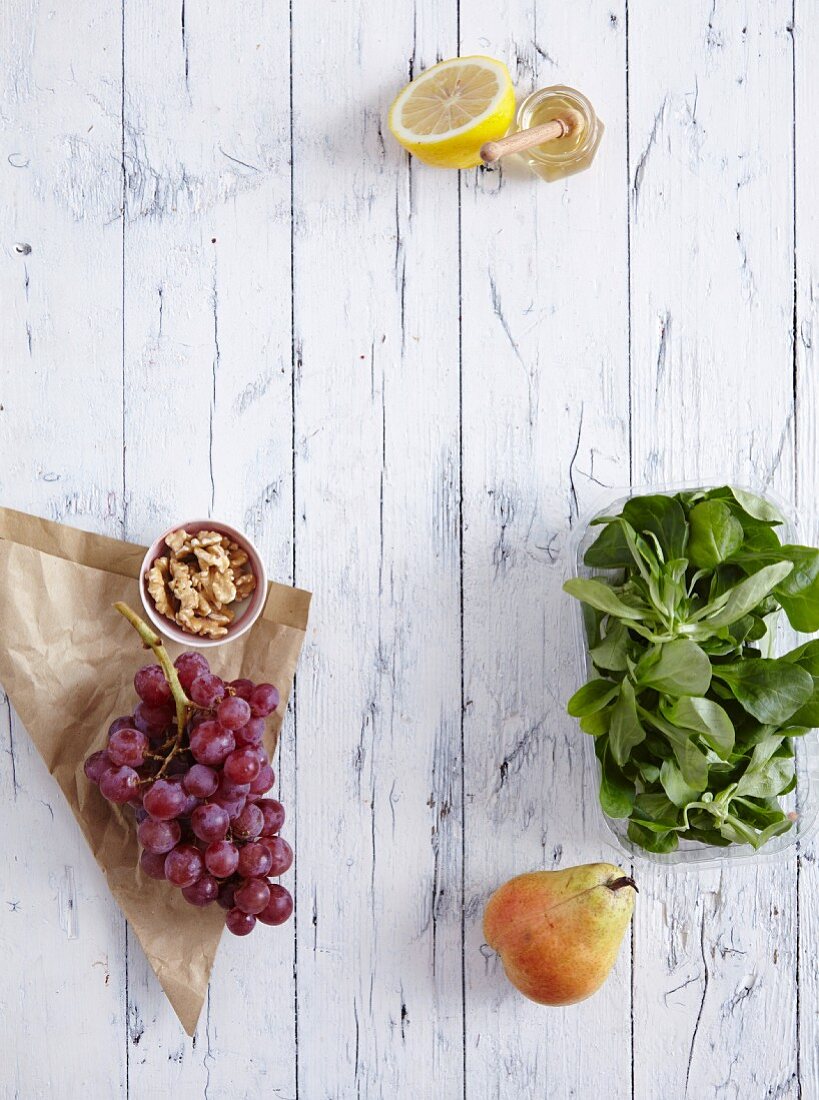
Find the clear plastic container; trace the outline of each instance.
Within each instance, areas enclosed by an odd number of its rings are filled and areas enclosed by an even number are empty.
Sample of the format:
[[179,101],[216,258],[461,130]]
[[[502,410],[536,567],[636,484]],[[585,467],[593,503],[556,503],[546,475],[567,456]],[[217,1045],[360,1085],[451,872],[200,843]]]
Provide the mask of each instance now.
[[[749,845],[711,846],[700,842],[681,840],[677,850],[670,853],[647,852],[627,837],[627,819],[611,819],[604,814],[599,802],[600,767],[594,749],[594,739],[576,725],[576,735],[585,741],[586,766],[583,796],[596,806],[607,841],[621,856],[624,852],[628,859],[684,868],[767,861],[791,854],[815,832],[819,823],[819,744],[816,731],[794,740],[797,783],[795,790],[781,800],[786,812],[795,811],[798,816],[789,832],[773,838],[757,851]],[[585,577],[606,575],[602,569],[593,570],[583,564],[583,556],[601,529],[590,525],[599,516],[618,514],[628,498],[650,494],[672,495],[680,491],[714,487],[720,483],[685,482],[663,488],[649,487],[611,489],[600,497],[594,509],[580,518],[567,545],[570,576]],[[751,486],[737,485],[767,500],[779,509],[786,522],[776,529],[783,543],[800,543],[799,524],[792,505],[774,493]],[[582,603],[572,598],[575,611],[573,619],[579,676],[578,688],[592,675]],[[770,655],[785,652],[799,644],[800,638],[781,613],[768,638]]]

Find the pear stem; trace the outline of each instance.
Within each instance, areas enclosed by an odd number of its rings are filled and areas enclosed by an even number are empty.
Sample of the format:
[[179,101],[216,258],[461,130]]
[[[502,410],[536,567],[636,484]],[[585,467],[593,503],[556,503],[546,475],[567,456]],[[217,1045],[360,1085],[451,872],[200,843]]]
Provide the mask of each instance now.
[[606,884],[609,889],[613,891],[616,891],[626,886],[630,886],[637,892],[639,892],[636,883],[631,877],[623,876]]

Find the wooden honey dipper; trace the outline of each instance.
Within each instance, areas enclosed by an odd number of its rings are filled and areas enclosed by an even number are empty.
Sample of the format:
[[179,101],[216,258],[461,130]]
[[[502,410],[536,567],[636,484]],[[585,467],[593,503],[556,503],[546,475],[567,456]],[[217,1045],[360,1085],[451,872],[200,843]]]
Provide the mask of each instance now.
[[494,164],[504,156],[520,153],[535,146],[539,146],[572,133],[584,124],[583,117],[579,111],[568,108],[562,116],[540,125],[519,131],[499,140],[486,143],[480,148],[480,156],[483,163],[488,166]]

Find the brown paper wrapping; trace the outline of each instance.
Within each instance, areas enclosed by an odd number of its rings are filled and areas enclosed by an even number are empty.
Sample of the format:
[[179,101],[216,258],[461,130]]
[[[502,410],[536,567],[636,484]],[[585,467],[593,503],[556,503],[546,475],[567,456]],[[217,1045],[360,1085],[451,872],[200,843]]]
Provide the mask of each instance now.
[[[137,577],[145,548],[67,527],[8,509],[0,509],[0,620],[3,636],[0,652],[0,681],[43,759],[62,790],[116,898],[188,1035],[194,1034],[224,924],[224,911],[214,905],[203,909],[191,907],[173,886],[147,878],[138,868],[138,848],[132,813],[109,805],[82,772],[86,755],[104,746],[108,725],[118,715],[131,713],[136,701],[131,678],[138,667],[153,660],[132,628],[111,606],[120,599],[141,612]],[[280,708],[268,721],[267,749],[274,752],[306,628],[310,598],[307,592],[271,583],[262,615],[244,636],[205,653],[214,671],[228,678],[243,676],[276,684],[281,694]],[[168,649],[174,657],[181,649],[169,643]]]

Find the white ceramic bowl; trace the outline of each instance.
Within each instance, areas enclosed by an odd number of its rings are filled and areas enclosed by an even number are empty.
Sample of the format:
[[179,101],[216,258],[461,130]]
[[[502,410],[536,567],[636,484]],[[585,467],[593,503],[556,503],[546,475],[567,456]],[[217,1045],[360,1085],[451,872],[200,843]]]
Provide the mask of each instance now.
[[[196,649],[212,648],[229,642],[247,632],[260,615],[266,601],[268,584],[267,573],[261,557],[256,547],[248,537],[228,524],[210,519],[196,519],[174,525],[161,534],[148,548],[140,569],[140,594],[145,612],[153,626],[167,638],[183,646]],[[193,535],[202,530],[213,530],[227,536],[246,551],[257,583],[249,599],[231,605],[237,617],[228,626],[226,635],[218,639],[205,638],[186,632],[176,623],[158,612],[146,586],[146,576],[157,557],[168,551],[164,539],[172,532],[183,529]]]

